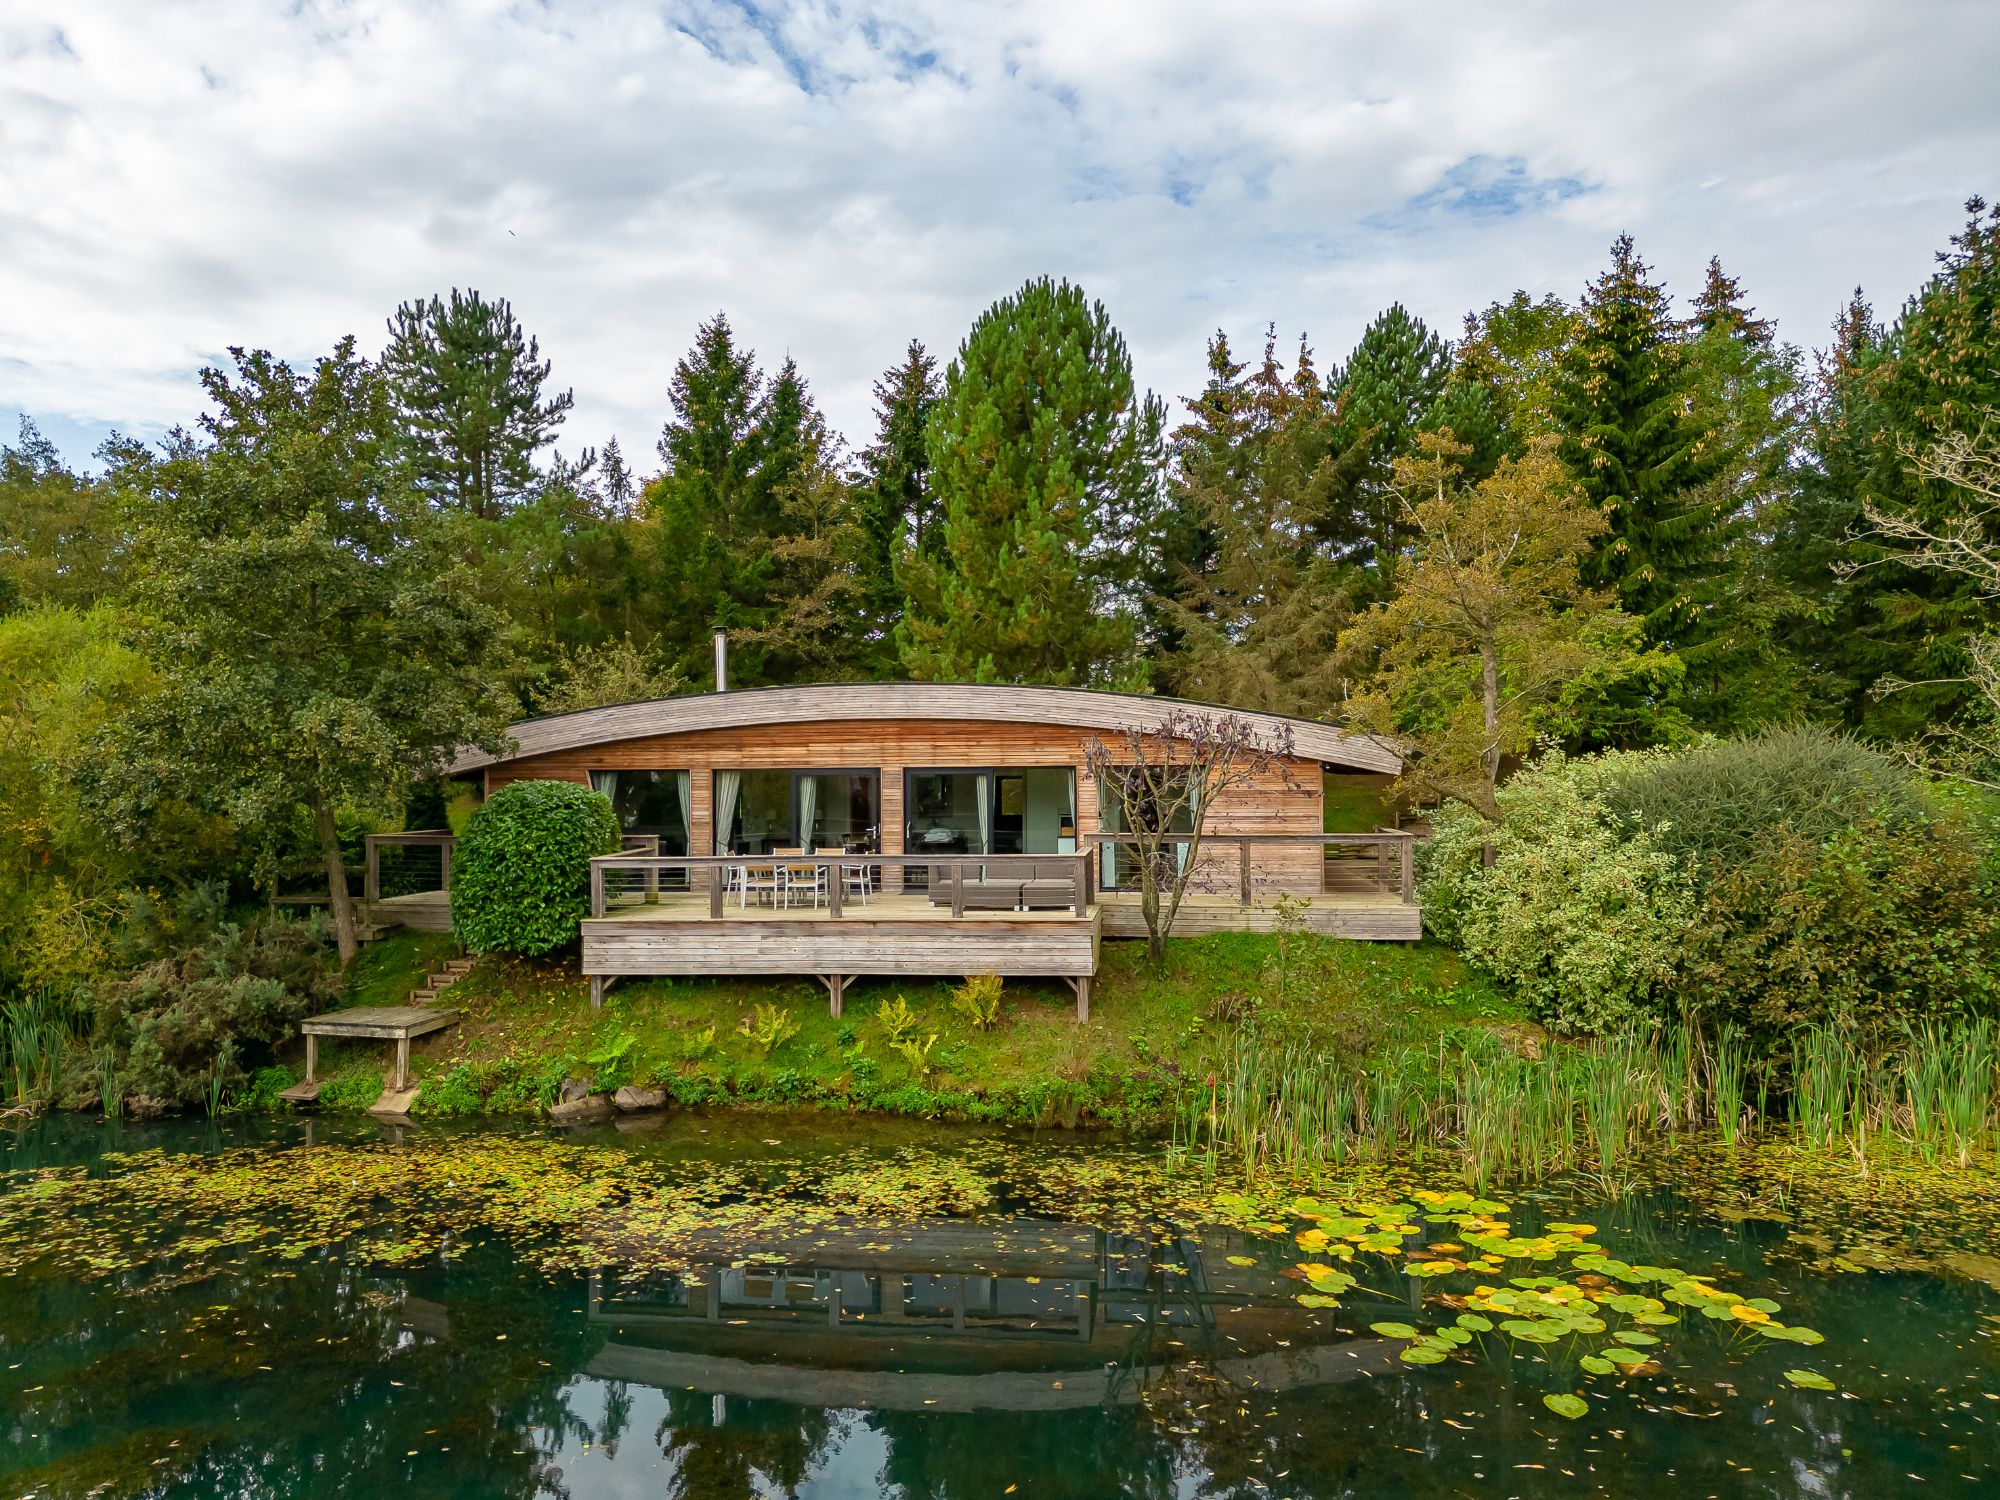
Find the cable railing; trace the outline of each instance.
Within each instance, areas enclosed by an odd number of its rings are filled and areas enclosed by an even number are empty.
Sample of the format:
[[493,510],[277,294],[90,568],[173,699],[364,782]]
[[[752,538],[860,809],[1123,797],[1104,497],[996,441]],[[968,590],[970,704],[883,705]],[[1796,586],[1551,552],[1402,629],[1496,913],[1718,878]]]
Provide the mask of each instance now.
[[[1155,845],[1160,857],[1172,859],[1177,869],[1192,857],[1196,864],[1186,889],[1195,894],[1234,894],[1242,907],[1254,906],[1258,893],[1296,892],[1301,884],[1316,884],[1320,894],[1371,894],[1415,905],[1414,833],[1380,827],[1367,833],[1315,834],[1202,832],[1198,838],[1165,836]],[[1136,889],[1142,845],[1129,834],[1113,832],[1082,835],[1084,841],[1102,846],[1109,890]],[[1252,856],[1261,849],[1286,853],[1288,848],[1304,853],[1318,847],[1318,859],[1260,861]]]

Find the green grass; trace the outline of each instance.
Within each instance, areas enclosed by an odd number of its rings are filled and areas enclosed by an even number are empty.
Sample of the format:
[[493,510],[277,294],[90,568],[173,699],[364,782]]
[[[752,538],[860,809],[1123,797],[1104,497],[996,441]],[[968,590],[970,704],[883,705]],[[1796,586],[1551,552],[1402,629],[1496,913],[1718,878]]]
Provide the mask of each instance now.
[[[951,1001],[955,982],[862,981],[848,988],[844,1018],[830,1017],[824,989],[812,980],[627,980],[611,989],[603,1012],[593,1011],[573,958],[561,963],[489,958],[450,991],[462,1025],[418,1044],[419,1111],[442,1115],[530,1109],[548,1101],[564,1077],[583,1077],[602,1090],[624,1083],[666,1087],[679,1102],[805,1104],[965,1119],[1074,1123],[1082,1119],[1151,1130],[1164,1128],[1183,1079],[1207,1074],[1241,1028],[1333,1057],[1358,1060],[1469,1024],[1520,1022],[1519,1011],[1443,947],[1369,944],[1304,935],[1229,934],[1172,941],[1165,969],[1154,970],[1139,943],[1106,943],[1089,1024],[1075,1025],[1073,993],[1058,981],[1008,980],[995,1028],[978,1030]],[[369,945],[353,1003],[396,1003],[442,954],[431,939],[400,937]],[[913,1047],[900,1048],[877,1012],[900,996],[914,1015]],[[796,1032],[773,1041],[772,1013],[771,1006],[798,1023]]]

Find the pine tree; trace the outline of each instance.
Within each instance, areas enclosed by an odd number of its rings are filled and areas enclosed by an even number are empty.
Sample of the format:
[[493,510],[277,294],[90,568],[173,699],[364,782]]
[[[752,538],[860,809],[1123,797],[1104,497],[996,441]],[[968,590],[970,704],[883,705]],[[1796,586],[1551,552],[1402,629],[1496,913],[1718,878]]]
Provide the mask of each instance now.
[[1348,360],[1327,382],[1339,399],[1344,442],[1365,444],[1368,468],[1357,490],[1352,513],[1326,517],[1327,537],[1341,557],[1386,577],[1405,538],[1390,480],[1395,459],[1408,453],[1423,416],[1442,395],[1452,362],[1446,344],[1398,302],[1379,315],[1366,329]]
[[[770,579],[769,540],[779,523],[779,501],[758,479],[766,442],[763,428],[765,381],[750,350],[738,350],[727,317],[719,312],[699,327],[693,348],[676,365],[670,389],[673,413],[657,445],[665,470],[645,488],[645,510],[655,524],[659,564],[656,612],[671,662],[691,680],[706,678],[709,635],[713,629],[734,630],[764,625]],[[752,681],[755,664],[738,662],[735,676]]]
[[1797,455],[1802,435],[1801,358],[1797,348],[1775,343],[1770,322],[1755,318],[1738,283],[1711,258],[1706,284],[1683,331],[1688,424],[1698,435],[1698,462],[1714,504],[1722,552],[1714,579],[1694,596],[1702,611],[1699,629],[1681,633],[1688,711],[1701,727],[1719,733],[1739,733],[1765,722],[1795,720],[1823,705],[1826,690],[1810,665],[1785,650],[1785,622],[1813,606],[1790,588],[1769,543],[1798,494]]
[[917,678],[1111,687],[1143,684],[1130,591],[1144,564],[1137,545],[1159,502],[1164,407],[1135,389],[1127,347],[1101,306],[1071,284],[1042,277],[981,314],[945,375],[945,392],[927,428],[927,452],[943,512],[941,557],[908,554],[898,571],[910,603],[897,635],[904,665]]
[[893,631],[904,610],[904,595],[895,573],[898,557],[913,551],[935,559],[941,550],[940,521],[925,442],[926,426],[942,392],[934,358],[913,338],[902,361],[875,381],[877,440],[862,454],[862,478],[854,520],[860,531],[861,608],[870,647],[864,667],[871,676],[888,676],[898,665]]
[[1885,334],[1858,285],[1833,324],[1833,342],[1815,356],[1815,369],[1805,393],[1803,455],[1795,494],[1774,525],[1771,546],[1774,569],[1802,607],[1779,626],[1780,639],[1794,660],[1811,665],[1817,697],[1847,726],[1860,727],[1868,710],[1867,673],[1857,658],[1857,647],[1865,647],[1863,626],[1872,623],[1865,584],[1841,578],[1841,568],[1856,555],[1852,535],[1861,520],[1861,497],[1872,458],[1863,375]]
[[1774,325],[1768,320],[1754,318],[1754,309],[1745,305],[1743,292],[1738,280],[1724,272],[1719,257],[1710,257],[1703,290],[1694,301],[1689,327],[1696,336],[1720,332],[1753,347],[1770,347],[1774,337]]
[[1246,366],[1235,359],[1225,333],[1218,330],[1207,344],[1207,378],[1201,394],[1185,401],[1190,416],[1168,438],[1172,477],[1154,531],[1154,542],[1142,580],[1142,639],[1154,666],[1155,687],[1179,697],[1192,692],[1181,671],[1190,611],[1199,615],[1205,607],[1193,585],[1208,574],[1215,564],[1216,538],[1208,495],[1238,491],[1247,481],[1246,470],[1252,467],[1253,398],[1243,379]]
[[613,435],[607,441],[600,460],[600,471],[605,498],[612,509],[621,514],[630,514],[638,495],[638,484],[625,460],[617,437]]
[[1246,376],[1220,335],[1210,345],[1210,379],[1174,438],[1178,459],[1170,509],[1201,542],[1201,564],[1182,567],[1162,612],[1174,631],[1175,652],[1156,667],[1176,695],[1278,712],[1319,716],[1335,708],[1341,687],[1335,642],[1352,611],[1348,572],[1324,556],[1314,536],[1323,516],[1347,508],[1371,454],[1365,441],[1347,443],[1332,400],[1311,367],[1310,350],[1302,338],[1297,365],[1288,377],[1276,355],[1275,330],[1268,333],[1260,366]]
[[[1964,491],[1918,474],[1911,457],[1955,436],[1972,436],[2000,414],[2000,209],[1975,196],[1966,203],[1967,225],[1938,256],[1938,270],[1883,338],[1860,359],[1853,390],[1867,457],[1856,498],[1935,530],[1964,519]],[[1857,672],[1866,688],[1887,677],[1920,685],[1869,700],[1863,723],[1871,731],[1900,738],[1921,734],[1965,711],[1970,691],[1953,681],[1966,675],[1965,643],[1995,619],[1995,607],[1971,580],[1951,573],[1907,569],[1864,537],[1853,547],[1850,562],[1867,565],[1849,578],[1848,591],[1860,606],[1854,649]]]
[[1560,359],[1552,398],[1562,457],[1609,525],[1585,565],[1586,584],[1614,589],[1620,607],[1643,622],[1650,642],[1680,646],[1702,626],[1699,594],[1719,570],[1725,540],[1716,496],[1700,487],[1710,476],[1699,451],[1701,435],[1685,414],[1689,378],[1663,287],[1652,281],[1628,234],[1612,245],[1612,265],[1586,289],[1578,335]]
[[540,359],[537,340],[525,336],[506,299],[490,303],[476,289],[463,294],[454,287],[448,303],[439,297],[402,304],[389,322],[390,339],[381,364],[394,398],[405,452],[419,487],[436,501],[457,507],[480,519],[494,519],[532,483],[536,453],[551,442],[574,402],[569,390],[543,396],[551,365]]

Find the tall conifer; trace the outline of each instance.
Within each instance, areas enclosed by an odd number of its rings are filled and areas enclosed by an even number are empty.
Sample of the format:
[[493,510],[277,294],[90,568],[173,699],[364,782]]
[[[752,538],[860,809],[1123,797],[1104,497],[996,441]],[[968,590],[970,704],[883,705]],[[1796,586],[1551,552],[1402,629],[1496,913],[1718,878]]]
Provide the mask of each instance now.
[[898,559],[907,551],[937,558],[942,546],[941,525],[925,439],[926,427],[942,391],[935,359],[913,338],[901,363],[887,371],[875,382],[877,438],[862,454],[856,521],[860,530],[861,601],[870,647],[865,666],[872,676],[889,675],[898,665],[893,632],[904,611],[904,594],[895,572]]
[[943,512],[941,557],[908,554],[899,573],[910,602],[897,636],[904,664],[918,678],[1122,687],[1141,685],[1146,671],[1138,655],[1132,589],[1143,565],[1140,530],[1159,505],[1164,407],[1135,388],[1127,346],[1102,307],[1069,283],[1041,277],[980,315],[945,375],[945,392],[927,427],[928,456]]
[[493,519],[533,483],[535,454],[553,441],[574,400],[569,390],[543,395],[551,365],[540,359],[537,340],[525,335],[507,300],[488,301],[476,289],[462,293],[454,287],[447,301],[437,296],[400,305],[389,323],[390,338],[381,366],[393,396],[404,449],[418,484],[431,498],[483,519]]
[[1686,417],[1687,375],[1664,288],[1653,281],[1629,234],[1613,242],[1611,266],[1585,292],[1578,336],[1561,357],[1551,397],[1561,456],[1609,524],[1585,564],[1586,584],[1614,589],[1621,608],[1643,622],[1650,642],[1678,645],[1700,628],[1701,608],[1697,596],[1719,567],[1723,541],[1716,498],[1699,487],[1708,474],[1699,450],[1700,434]]

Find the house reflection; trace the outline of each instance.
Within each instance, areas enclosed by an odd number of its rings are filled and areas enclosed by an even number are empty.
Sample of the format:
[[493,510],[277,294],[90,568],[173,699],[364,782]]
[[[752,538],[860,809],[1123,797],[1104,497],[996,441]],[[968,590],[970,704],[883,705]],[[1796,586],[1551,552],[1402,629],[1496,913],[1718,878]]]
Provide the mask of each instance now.
[[691,1270],[645,1274],[600,1273],[589,1278],[588,1318],[609,1336],[588,1371],[602,1378],[834,1406],[891,1409],[1054,1409],[1133,1400],[1161,1368],[1200,1357],[1225,1377],[1269,1389],[1325,1382],[1388,1367],[1400,1346],[1364,1335],[1357,1339],[1295,1301],[1300,1285],[1267,1263],[1233,1266],[1229,1258],[1255,1261],[1255,1251],[1228,1230],[1160,1235],[1110,1233],[1070,1224],[1018,1219],[1001,1223],[952,1221],[832,1229],[701,1253]]

